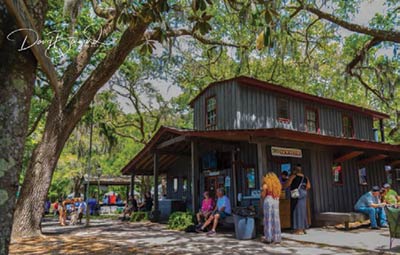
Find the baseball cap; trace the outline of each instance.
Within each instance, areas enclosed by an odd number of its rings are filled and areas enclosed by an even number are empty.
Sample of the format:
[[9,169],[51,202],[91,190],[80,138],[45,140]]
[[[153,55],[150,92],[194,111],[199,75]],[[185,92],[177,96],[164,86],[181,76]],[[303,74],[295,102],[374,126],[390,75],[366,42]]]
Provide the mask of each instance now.
[[372,188],[372,192],[379,192],[380,191],[380,187],[378,186],[373,186]]

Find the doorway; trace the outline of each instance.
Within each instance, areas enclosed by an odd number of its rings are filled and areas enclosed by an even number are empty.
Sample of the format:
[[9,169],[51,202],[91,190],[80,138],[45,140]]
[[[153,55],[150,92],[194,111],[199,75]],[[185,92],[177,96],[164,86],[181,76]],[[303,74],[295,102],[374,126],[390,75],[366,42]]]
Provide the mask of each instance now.
[[219,188],[223,188],[224,186],[225,175],[217,175],[215,176],[206,176],[205,179],[204,187],[204,191],[208,191],[210,195],[210,197],[215,198],[216,196],[216,190]]

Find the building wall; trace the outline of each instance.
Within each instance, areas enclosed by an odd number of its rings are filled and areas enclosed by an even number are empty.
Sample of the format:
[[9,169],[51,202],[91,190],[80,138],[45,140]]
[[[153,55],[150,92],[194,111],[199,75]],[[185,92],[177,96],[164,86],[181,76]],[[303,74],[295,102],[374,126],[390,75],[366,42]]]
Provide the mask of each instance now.
[[[353,211],[354,205],[360,196],[371,189],[372,185],[381,185],[386,182],[386,174],[384,168],[384,161],[379,161],[366,165],[367,175],[367,180],[368,184],[364,186],[359,184],[358,173],[359,166],[356,159],[347,161],[342,164],[343,178],[343,185],[333,185],[332,166],[334,152],[327,150],[314,150],[311,154],[311,179],[314,208],[314,213],[327,212],[346,212]],[[398,188],[394,180],[394,188]]]
[[238,97],[238,87],[235,82],[227,82],[226,84],[222,84],[211,87],[202,95],[194,102],[194,125],[195,129],[202,130],[206,130],[206,99],[212,96],[216,96],[217,104],[217,113],[216,126],[208,129],[209,130],[217,129],[218,130],[225,130],[232,129],[233,125],[235,110],[240,100]]
[[[347,114],[353,118],[354,126],[355,138],[369,140],[374,140],[373,127],[373,121],[372,117],[354,112],[337,109],[294,98],[289,98],[289,112],[291,123],[282,123],[277,120],[277,98],[284,97],[275,93],[248,86],[240,86],[234,81],[210,87],[210,88],[194,102],[194,128],[200,130],[207,130],[214,129],[221,130],[244,129],[283,128],[301,131],[306,131],[305,116],[305,110],[306,106],[318,109],[319,115],[319,125],[322,135],[336,136],[340,137],[342,134],[342,115]],[[216,95],[217,105],[217,126],[207,129],[205,125],[206,117],[206,98]]]

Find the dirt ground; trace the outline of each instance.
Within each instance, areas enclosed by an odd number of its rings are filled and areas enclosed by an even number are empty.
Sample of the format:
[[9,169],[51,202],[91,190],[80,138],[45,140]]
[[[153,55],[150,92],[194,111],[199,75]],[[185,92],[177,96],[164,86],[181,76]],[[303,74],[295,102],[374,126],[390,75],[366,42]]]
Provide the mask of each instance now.
[[218,232],[216,236],[211,238],[203,234],[190,233],[168,230],[165,225],[152,223],[132,223],[115,220],[99,220],[91,221],[91,227],[85,227],[85,225],[61,227],[52,219],[42,224],[44,234],[41,238],[14,240],[10,250],[10,255],[35,254],[124,254],[236,254],[329,254],[335,255],[344,254],[370,254],[369,252],[322,245],[308,244],[300,242],[285,240],[279,245],[269,245],[262,243],[258,239],[250,240],[236,240],[232,232]]

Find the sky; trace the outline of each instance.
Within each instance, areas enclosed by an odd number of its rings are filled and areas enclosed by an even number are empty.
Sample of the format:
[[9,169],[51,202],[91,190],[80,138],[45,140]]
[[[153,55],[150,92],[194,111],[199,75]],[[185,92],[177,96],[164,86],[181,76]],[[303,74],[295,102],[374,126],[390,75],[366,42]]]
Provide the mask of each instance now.
[[[369,0],[362,3],[358,14],[353,17],[351,21],[354,23],[362,25],[368,25],[369,21],[373,18],[376,13],[385,13],[384,0]],[[182,92],[179,87],[172,83],[167,81],[161,80],[147,80],[150,82],[157,88],[166,100],[168,100],[179,95]],[[124,112],[129,113],[133,113],[133,108],[126,99],[120,97],[118,100]],[[339,33],[344,37],[351,35],[353,32],[340,28]],[[378,54],[383,54],[390,55],[392,50],[383,50],[378,51]],[[159,45],[154,54],[163,50],[161,45]],[[326,11],[334,14],[334,10],[330,9],[325,10]]]

